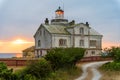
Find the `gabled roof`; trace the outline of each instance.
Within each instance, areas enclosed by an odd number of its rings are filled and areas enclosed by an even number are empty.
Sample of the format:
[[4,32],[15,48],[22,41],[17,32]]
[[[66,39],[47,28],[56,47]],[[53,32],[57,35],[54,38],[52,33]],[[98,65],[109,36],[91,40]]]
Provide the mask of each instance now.
[[90,29],[90,35],[101,35],[102,36],[100,33],[95,30],[91,28]]
[[[82,23],[77,23],[79,24],[75,24],[67,27],[68,28],[73,28],[77,26],[83,25],[86,26],[86,24]],[[87,27],[88,27],[88,26],[87,25]]]
[[23,52],[34,52],[35,48],[35,46],[32,46],[28,48],[23,50]]
[[90,28],[90,35],[98,35],[103,36],[101,34],[92,28],[88,26],[85,25],[87,24],[82,23],[78,23],[80,24],[76,24],[68,27],[66,28],[73,28],[77,26],[83,25],[89,28]]
[[53,34],[68,34],[66,35],[71,34],[66,30],[66,26],[62,25],[44,25],[46,24],[42,25],[47,29],[47,31]]
[[[61,25],[49,24],[41,24],[34,36],[35,36],[40,28],[43,27],[51,34],[61,34],[70,35],[70,33],[66,30],[70,28],[76,28],[74,27],[82,25],[87,26],[83,23],[78,23],[80,24],[76,24],[71,26],[66,25],[65,27],[65,25]],[[88,26],[86,27],[90,28],[90,35],[96,35],[103,36],[95,30]]]
[[58,25],[46,24],[41,24],[37,30],[34,36],[35,38],[35,36],[40,29],[42,27],[43,27],[51,34],[62,34],[69,35],[70,34],[66,29],[67,26],[62,25]]

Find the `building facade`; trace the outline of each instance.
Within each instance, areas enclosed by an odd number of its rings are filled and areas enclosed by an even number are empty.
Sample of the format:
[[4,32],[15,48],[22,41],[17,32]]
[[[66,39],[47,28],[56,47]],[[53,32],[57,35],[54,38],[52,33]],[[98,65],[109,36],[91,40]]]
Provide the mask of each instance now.
[[86,50],[84,57],[85,55],[85,57],[94,56],[99,56],[101,52],[102,48],[102,35],[92,28],[90,27],[88,22],[84,23],[78,23],[76,24],[74,20],[70,22],[66,19],[64,19],[64,11],[59,7],[55,12],[55,19],[52,19],[50,22],[46,17],[45,23],[41,24],[36,32],[34,36],[35,42],[35,55],[36,57],[40,57],[46,55],[47,53],[46,51],[52,48],[61,47],[65,48],[70,47],[74,47],[85,48]]

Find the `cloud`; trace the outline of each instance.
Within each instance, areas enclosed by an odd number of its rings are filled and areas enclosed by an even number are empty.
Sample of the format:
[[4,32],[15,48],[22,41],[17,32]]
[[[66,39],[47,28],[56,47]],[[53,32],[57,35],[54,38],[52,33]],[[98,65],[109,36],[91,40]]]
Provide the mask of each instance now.
[[[2,42],[1,40],[0,45],[0,53],[22,53],[22,49],[23,50],[27,48],[34,45],[34,42],[29,42],[29,41],[23,44],[16,44],[12,42],[14,41],[4,41]],[[7,48],[6,46],[7,44]]]
[[108,41],[106,42],[105,40],[103,43],[102,49],[107,48],[109,48],[115,46],[120,46],[119,42],[115,42],[117,43]]

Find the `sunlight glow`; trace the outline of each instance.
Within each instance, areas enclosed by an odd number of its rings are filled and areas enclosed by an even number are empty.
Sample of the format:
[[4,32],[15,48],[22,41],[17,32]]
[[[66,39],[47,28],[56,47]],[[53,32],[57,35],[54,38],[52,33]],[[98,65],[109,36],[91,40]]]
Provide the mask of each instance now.
[[22,44],[31,43],[24,40],[20,39],[18,39],[16,40],[11,43],[16,44]]
[[[28,39],[22,38],[15,38],[11,41],[12,40],[4,41],[0,41],[0,53],[22,53],[23,50],[29,47],[34,45],[34,42]],[[20,57],[22,55],[16,55]],[[6,47],[6,45],[7,45],[7,46]]]
[[2,43],[3,42],[0,42],[0,46]]

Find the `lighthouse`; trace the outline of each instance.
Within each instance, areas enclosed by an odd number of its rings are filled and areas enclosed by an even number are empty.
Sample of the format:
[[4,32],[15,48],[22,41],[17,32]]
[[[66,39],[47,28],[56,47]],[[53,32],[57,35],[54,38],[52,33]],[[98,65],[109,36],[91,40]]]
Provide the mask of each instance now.
[[68,24],[68,20],[66,19],[64,19],[64,10],[60,8],[62,7],[57,7],[59,8],[55,11],[55,18],[51,20],[51,24]]
[[102,35],[91,27],[88,22],[84,23],[83,22],[79,23],[75,23],[75,20],[69,22],[67,18],[66,20],[64,15],[65,13],[65,11],[60,7],[58,7],[55,11],[55,16],[50,22],[48,18],[46,18],[46,19],[39,27],[36,32],[34,36],[35,40],[35,52],[34,56],[38,58],[46,55],[48,50],[49,50],[53,48],[71,48],[69,47],[78,48],[84,48],[86,49],[86,53],[85,51],[84,57],[96,56],[100,56],[102,49],[101,44],[102,46]]

